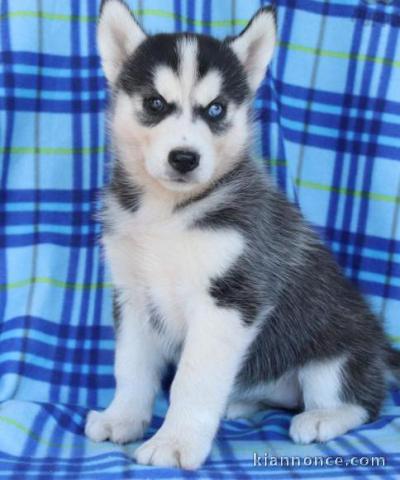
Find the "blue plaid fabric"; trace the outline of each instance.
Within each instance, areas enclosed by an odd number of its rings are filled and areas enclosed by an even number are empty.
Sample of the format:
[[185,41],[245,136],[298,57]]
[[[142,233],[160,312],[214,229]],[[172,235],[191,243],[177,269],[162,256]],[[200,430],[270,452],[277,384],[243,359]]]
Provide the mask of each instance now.
[[[106,406],[112,397],[114,384],[112,370],[114,342],[111,313],[111,288],[97,242],[100,229],[94,218],[97,192],[107,179],[104,124],[105,84],[96,50],[95,27],[100,2],[91,0],[0,0],[0,372],[0,476],[8,478],[201,478],[206,479],[271,477],[276,478],[400,478],[400,391],[392,387],[379,420],[323,445],[295,446],[287,436],[291,413],[269,409],[250,420],[223,422],[208,463],[196,473],[137,466],[129,457],[136,445],[93,444],[83,436],[84,419],[89,408]],[[332,249],[347,276],[357,284],[382,319],[393,342],[400,346],[400,5],[398,0],[365,1],[347,0],[277,0],[280,45],[255,103],[257,115],[255,153],[286,193],[297,204]],[[130,0],[130,5],[148,32],[187,30],[222,36],[238,33],[262,2],[255,0]],[[254,466],[253,453],[266,454],[277,456],[294,456],[304,460],[298,465]],[[323,466],[305,460],[311,456],[342,457],[343,465]],[[161,424],[166,408],[166,399],[160,396],[149,435]],[[371,455],[385,458],[385,467],[372,464]]]

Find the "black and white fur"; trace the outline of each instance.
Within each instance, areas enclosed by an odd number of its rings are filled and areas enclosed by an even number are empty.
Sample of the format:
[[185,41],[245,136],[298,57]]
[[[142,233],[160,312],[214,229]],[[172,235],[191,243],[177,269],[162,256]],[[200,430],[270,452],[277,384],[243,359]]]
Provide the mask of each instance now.
[[[141,438],[152,416],[152,406],[165,365],[172,360],[178,367],[171,389],[169,409],[161,429],[134,453],[138,463],[193,469],[199,467],[208,455],[221,418],[249,415],[265,404],[302,410],[291,420],[290,435],[295,442],[327,441],[377,417],[385,392],[385,375],[389,365],[398,366],[398,355],[391,349],[381,327],[358,293],[342,275],[329,253],[305,223],[299,211],[280,194],[249,157],[252,100],[272,55],[275,42],[275,13],[268,8],[260,10],[240,36],[222,42],[206,36],[183,34],[146,36],[121,0],[104,1],[98,28],[98,41],[103,67],[113,95],[110,121],[115,157],[112,181],[105,193],[103,244],[115,287],[115,312],[117,324],[117,342],[115,362],[116,394],[110,406],[103,412],[90,411],[85,432],[94,441],[128,442]],[[175,149],[197,153],[198,166],[187,173],[177,172],[168,160]],[[225,109],[222,118],[208,118],[209,107],[216,103]],[[155,99],[161,99],[163,110],[156,113],[148,109]]]

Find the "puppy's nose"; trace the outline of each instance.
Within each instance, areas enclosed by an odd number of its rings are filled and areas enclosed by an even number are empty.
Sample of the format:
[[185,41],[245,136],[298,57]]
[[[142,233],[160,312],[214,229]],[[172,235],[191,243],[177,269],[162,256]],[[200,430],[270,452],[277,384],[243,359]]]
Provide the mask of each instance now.
[[199,164],[200,157],[199,154],[193,151],[178,150],[174,150],[170,152],[168,159],[169,164],[178,172],[182,174],[185,174],[189,172],[194,170]]

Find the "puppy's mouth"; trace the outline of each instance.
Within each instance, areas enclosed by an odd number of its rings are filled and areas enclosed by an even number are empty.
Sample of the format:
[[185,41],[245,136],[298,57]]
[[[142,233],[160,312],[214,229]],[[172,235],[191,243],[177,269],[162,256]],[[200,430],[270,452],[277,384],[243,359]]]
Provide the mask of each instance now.
[[173,191],[189,191],[196,187],[199,183],[196,178],[190,175],[166,175],[159,179],[159,180],[164,186],[166,188]]
[[196,176],[190,173],[185,174],[173,173],[168,173],[168,174],[164,176],[161,180],[167,182],[181,184],[197,184],[198,182]]
[[192,183],[187,177],[183,176],[180,176],[176,177],[170,177],[169,181],[183,184],[190,183]]

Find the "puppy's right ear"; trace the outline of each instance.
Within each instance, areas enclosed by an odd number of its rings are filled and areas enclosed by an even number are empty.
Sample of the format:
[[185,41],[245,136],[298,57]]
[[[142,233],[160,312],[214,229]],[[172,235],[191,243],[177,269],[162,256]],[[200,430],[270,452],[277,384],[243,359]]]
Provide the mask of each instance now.
[[103,0],[100,13],[100,18],[98,24],[97,36],[98,48],[101,58],[103,70],[108,81],[111,85],[115,83],[123,64],[129,55],[133,53],[146,36],[127,6],[122,0]]

